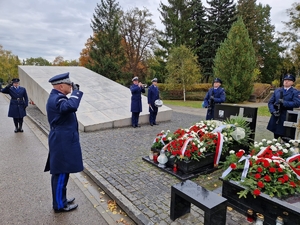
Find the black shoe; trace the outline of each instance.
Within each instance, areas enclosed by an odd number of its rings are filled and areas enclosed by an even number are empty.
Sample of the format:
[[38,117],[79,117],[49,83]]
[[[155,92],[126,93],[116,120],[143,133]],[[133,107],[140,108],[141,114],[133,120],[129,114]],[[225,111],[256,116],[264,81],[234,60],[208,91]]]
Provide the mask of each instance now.
[[18,131],[17,127],[14,131],[16,134]]
[[133,128],[136,128],[138,126],[132,125]]
[[59,209],[54,209],[54,212],[57,213],[68,212],[73,210],[77,208],[78,206],[78,204],[73,204],[69,205],[63,208]]
[[135,126],[140,128],[142,126],[139,125]]
[[67,204],[70,204],[74,202],[75,198],[70,198],[72,199],[67,199]]
[[19,127],[18,132],[23,132],[23,130],[24,129],[20,128]]
[[155,125],[160,125],[157,123],[152,123]]
[[151,122],[150,126],[154,126],[153,125]]

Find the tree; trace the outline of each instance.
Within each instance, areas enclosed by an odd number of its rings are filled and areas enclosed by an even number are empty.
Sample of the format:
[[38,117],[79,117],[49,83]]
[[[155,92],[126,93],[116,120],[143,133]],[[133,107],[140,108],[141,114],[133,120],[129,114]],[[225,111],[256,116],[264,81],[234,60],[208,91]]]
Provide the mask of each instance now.
[[177,86],[175,85],[180,84],[183,92],[184,102],[185,100],[185,95],[187,87],[187,86],[195,83],[200,79],[201,75],[199,71],[199,68],[197,58],[190,49],[183,45],[180,46],[172,49],[171,49],[169,58],[166,65],[166,68],[168,71],[167,83],[172,87]]
[[88,63],[86,65],[87,67],[95,72],[115,81],[121,80],[123,74],[122,69],[126,62],[126,59],[124,55],[124,50],[121,44],[122,38],[119,32],[120,22],[120,15],[121,11],[118,3],[114,0],[101,0],[101,4],[97,4],[91,25],[94,33],[93,37],[90,37],[92,41],[90,50],[89,54],[90,58]]
[[227,38],[220,46],[216,54],[216,57],[214,61],[214,72],[215,76],[221,78],[223,81],[223,85],[226,91],[226,101],[233,103],[242,102],[249,99],[252,92],[254,79],[255,75],[256,61],[255,52],[250,38],[249,37],[248,32],[245,26],[241,17],[232,25],[232,27],[228,34]]
[[120,27],[120,31],[122,38],[124,41],[125,54],[127,59],[126,72],[130,73],[134,76],[139,76],[141,81],[145,78],[147,70],[146,64],[147,58],[152,47],[155,43],[156,37],[156,33],[154,23],[151,19],[152,14],[147,10],[149,9],[139,10],[137,7],[128,11],[122,15],[121,20],[122,22]]
[[203,52],[204,58],[201,59],[202,64],[203,68],[203,74],[205,77],[206,82],[208,82],[209,78],[213,76],[213,65],[217,50],[226,37],[228,32],[236,18],[236,7],[232,0],[214,0],[208,1],[209,7],[207,8],[208,20],[208,31],[205,37],[205,44],[203,44]]
[[30,57],[32,58],[27,58],[24,60],[23,61],[23,65],[30,65],[45,66],[51,66],[51,63],[47,60],[41,57],[35,58]]
[[0,47],[0,79],[5,82],[7,82],[11,80],[12,78],[17,77],[18,77],[18,65],[21,65],[21,63],[18,57],[18,56],[13,55],[11,51],[5,50],[1,44]]

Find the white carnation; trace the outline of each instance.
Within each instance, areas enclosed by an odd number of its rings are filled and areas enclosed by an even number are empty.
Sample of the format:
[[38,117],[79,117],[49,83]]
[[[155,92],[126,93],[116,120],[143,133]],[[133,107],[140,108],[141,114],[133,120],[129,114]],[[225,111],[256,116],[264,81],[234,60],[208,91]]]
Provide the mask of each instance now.
[[283,149],[284,154],[285,153],[288,153],[288,150],[287,149]]
[[166,138],[170,141],[173,139],[170,137]]
[[288,149],[289,148],[292,146],[288,143],[285,143],[285,145]]
[[255,155],[251,157],[255,160],[256,160],[259,158]]
[[267,143],[268,145],[272,144],[272,141],[268,140]]
[[229,153],[231,154],[235,154],[235,151],[234,150],[230,150]]
[[270,146],[270,147],[272,151],[277,151],[277,148],[273,145]]
[[266,142],[267,140],[266,139],[262,139],[262,142]]
[[261,142],[259,142],[258,145],[261,146],[264,144]]

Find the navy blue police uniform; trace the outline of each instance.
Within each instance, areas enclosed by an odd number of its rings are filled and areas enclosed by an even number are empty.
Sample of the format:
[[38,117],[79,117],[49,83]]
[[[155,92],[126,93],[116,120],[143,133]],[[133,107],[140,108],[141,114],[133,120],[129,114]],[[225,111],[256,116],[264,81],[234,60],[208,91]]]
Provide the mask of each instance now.
[[18,78],[14,78],[6,87],[1,90],[2,93],[8,94],[11,96],[8,114],[8,117],[12,117],[14,122],[15,128],[15,133],[19,132],[23,132],[22,126],[23,124],[23,119],[26,115],[26,108],[28,105],[28,98],[27,93],[25,88],[20,86],[13,86],[13,83],[19,83],[20,80]]
[[82,153],[79,139],[78,124],[76,114],[76,112],[79,106],[83,93],[79,88],[74,90],[74,85],[69,78],[69,72],[52,77],[49,81],[52,85],[65,83],[63,84],[73,85],[73,90],[69,98],[58,90],[52,89],[46,105],[47,116],[50,127],[49,137],[48,135],[49,152],[47,162],[45,168],[45,172],[50,170],[51,178],[52,193],[53,201],[53,209],[57,212],[62,212],[69,211],[77,207],[79,205],[70,205],[70,203],[74,201],[75,198],[68,200],[66,196],[67,185],[70,173],[75,173],[83,171]]
[[[149,109],[150,114],[149,117],[149,121],[151,126],[155,125],[159,125],[156,122],[157,112],[158,114],[158,108],[155,104],[155,101],[159,99],[159,90],[157,86],[152,84],[148,89],[148,104],[150,104]],[[151,81],[153,82],[157,82],[157,78],[155,78]]]
[[[204,97],[203,107],[208,108],[211,101],[212,102],[211,109],[210,107],[207,111],[206,117],[206,120],[209,120],[214,119],[214,104],[220,104],[225,102],[226,97],[224,88],[220,87],[216,88],[216,89],[213,87],[209,89],[209,90],[206,94],[205,99]],[[221,79],[217,78],[213,81],[216,82],[218,82],[222,84],[222,83]],[[211,99],[213,96],[213,100]]]
[[[132,84],[130,87],[131,95],[132,93],[131,99],[131,103],[132,121],[132,125],[134,128],[139,127],[140,127],[138,123],[139,121],[139,115],[141,111],[142,113],[142,98],[141,93],[145,93],[145,91],[144,87],[140,87],[139,85]],[[138,80],[137,76],[132,79],[132,81]]]
[[[293,110],[293,108],[297,108],[300,107],[300,99],[299,95],[300,95],[299,91],[293,87],[291,87],[287,90],[284,89],[284,87],[282,87],[275,90],[271,98],[268,103],[268,107],[271,114],[272,114],[268,123],[267,128],[270,131],[274,133],[274,138],[284,137],[285,133],[285,129],[283,125],[283,124],[286,119],[287,111],[289,110]],[[288,75],[284,77],[284,80],[290,80],[295,81],[295,79],[292,75]],[[284,102],[280,103],[280,100],[282,96],[283,101]],[[280,105],[278,109],[278,107],[279,103]]]

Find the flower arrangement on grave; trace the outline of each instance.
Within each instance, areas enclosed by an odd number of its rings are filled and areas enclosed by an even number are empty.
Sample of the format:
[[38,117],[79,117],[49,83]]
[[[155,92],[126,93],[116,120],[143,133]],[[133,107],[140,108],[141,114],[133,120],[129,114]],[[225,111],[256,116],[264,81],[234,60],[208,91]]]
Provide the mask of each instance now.
[[246,121],[240,118],[236,118],[224,122],[211,120],[198,122],[186,129],[181,128],[172,133],[163,131],[157,135],[153,143],[152,148],[154,147],[165,148],[167,157],[174,157],[180,161],[186,161],[193,160],[200,161],[204,157],[206,153],[215,152],[220,147],[222,154],[226,154],[233,146],[234,141],[243,143],[246,142],[248,143],[251,132]]
[[253,146],[251,146],[250,154],[246,155],[244,150],[240,149],[238,152],[230,151],[222,167],[226,169],[221,176],[225,180],[230,180],[239,182],[245,189],[239,192],[239,198],[246,197],[249,192],[255,197],[259,195],[263,192],[271,197],[283,198],[296,193],[300,193],[300,154],[293,155],[293,149],[291,144],[287,143],[281,143],[277,139],[269,140],[264,139],[260,142],[255,142]]

